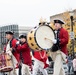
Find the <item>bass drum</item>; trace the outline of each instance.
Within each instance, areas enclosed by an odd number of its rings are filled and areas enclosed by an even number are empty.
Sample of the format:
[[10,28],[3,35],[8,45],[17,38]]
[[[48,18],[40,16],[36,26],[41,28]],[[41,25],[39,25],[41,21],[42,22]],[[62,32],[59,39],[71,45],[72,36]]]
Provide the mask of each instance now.
[[31,49],[35,50],[39,50],[41,48],[42,49],[46,49],[47,50],[52,49],[50,48],[54,45],[53,44],[49,39],[54,39],[55,38],[55,34],[54,31],[49,24],[45,24],[43,25],[37,26],[32,29],[27,35],[27,41]]

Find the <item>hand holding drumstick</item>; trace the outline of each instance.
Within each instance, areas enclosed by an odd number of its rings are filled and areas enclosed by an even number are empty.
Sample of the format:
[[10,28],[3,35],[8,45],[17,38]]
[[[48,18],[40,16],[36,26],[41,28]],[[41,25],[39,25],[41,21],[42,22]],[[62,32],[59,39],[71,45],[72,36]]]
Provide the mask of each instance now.
[[43,38],[46,40],[48,40],[54,44],[58,43],[57,42],[57,40],[55,39]]

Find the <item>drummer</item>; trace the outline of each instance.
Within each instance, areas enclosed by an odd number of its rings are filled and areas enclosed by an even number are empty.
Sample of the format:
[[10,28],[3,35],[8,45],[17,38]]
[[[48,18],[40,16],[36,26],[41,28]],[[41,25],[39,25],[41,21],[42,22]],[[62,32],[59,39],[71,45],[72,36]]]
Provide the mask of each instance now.
[[43,73],[43,75],[48,75],[47,71],[46,70],[47,67],[49,66],[48,57],[45,50],[40,49],[38,50],[33,52],[34,62],[35,60],[33,70],[33,75],[37,75],[38,70],[41,70],[39,71]]
[[53,48],[52,46],[52,51],[51,55],[53,60],[54,60],[54,74],[52,75],[65,75],[65,72],[63,66],[63,61],[67,62],[66,61],[67,49],[68,40],[69,38],[67,30],[66,30],[61,26],[65,23],[64,22],[58,19],[56,19],[55,21],[54,19],[54,23],[55,29],[56,39],[53,39],[51,40],[54,44]]
[[[15,51],[16,47],[16,43],[17,41],[14,37],[14,33],[11,31],[7,31],[6,33],[5,31],[6,37],[6,38],[8,41],[6,47],[4,48],[4,52],[5,52],[11,56],[12,57],[12,61],[14,69],[10,74],[11,75],[18,75],[18,66],[19,58],[19,54]],[[11,50],[12,50],[12,51],[11,52]]]

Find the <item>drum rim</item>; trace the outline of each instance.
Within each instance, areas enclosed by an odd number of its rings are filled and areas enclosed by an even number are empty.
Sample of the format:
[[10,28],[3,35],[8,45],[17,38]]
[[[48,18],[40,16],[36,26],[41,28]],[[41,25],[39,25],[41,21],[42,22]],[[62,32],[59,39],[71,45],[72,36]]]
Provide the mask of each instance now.
[[[38,26],[35,32],[34,37],[35,41],[38,47],[39,47],[42,49],[44,49],[40,47],[38,43],[37,42],[36,38],[35,37],[36,37],[36,33],[39,28],[39,27],[43,26],[47,26],[52,29],[53,33],[54,33],[54,37],[55,37],[55,33],[52,27],[47,24],[39,26]],[[47,49],[48,50],[49,50],[53,47]],[[46,49],[45,49],[45,50],[46,50]]]
[[[0,69],[0,72],[8,72],[13,70],[13,66],[4,67]],[[10,69],[10,70],[7,70],[7,69]],[[6,70],[5,70],[6,69]]]

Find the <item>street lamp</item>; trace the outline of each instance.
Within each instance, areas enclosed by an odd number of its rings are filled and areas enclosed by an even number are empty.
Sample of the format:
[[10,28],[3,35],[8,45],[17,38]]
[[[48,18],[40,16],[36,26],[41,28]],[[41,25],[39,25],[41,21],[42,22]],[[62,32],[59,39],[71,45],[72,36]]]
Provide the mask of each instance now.
[[73,25],[74,24],[73,21],[74,20],[73,15],[73,11],[68,12],[70,13],[70,18],[71,30],[71,37],[72,45],[72,49],[73,53],[72,51],[73,57],[74,59],[74,36]]

